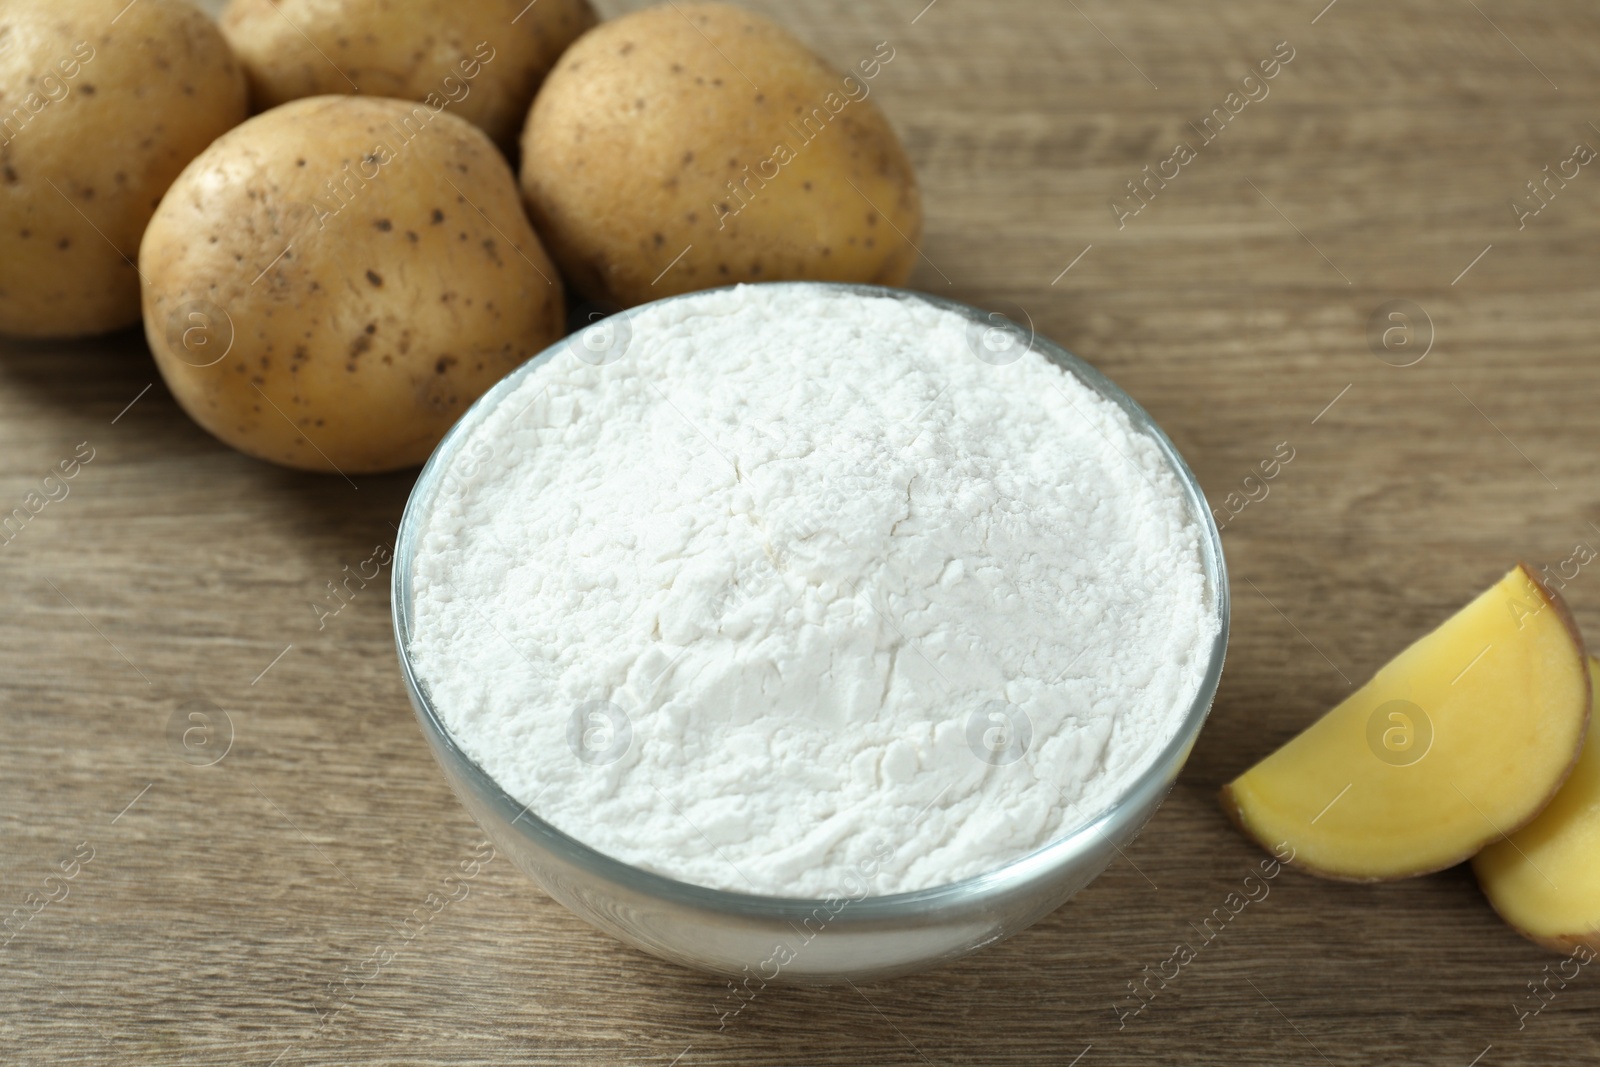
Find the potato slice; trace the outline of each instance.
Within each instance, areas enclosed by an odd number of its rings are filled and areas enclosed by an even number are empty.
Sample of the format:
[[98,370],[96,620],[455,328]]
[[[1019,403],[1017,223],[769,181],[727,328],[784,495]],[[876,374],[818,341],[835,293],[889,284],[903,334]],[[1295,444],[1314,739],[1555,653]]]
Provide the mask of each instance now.
[[[1591,732],[1574,771],[1547,807],[1529,824],[1505,840],[1489,845],[1474,859],[1473,866],[1480,885],[1493,907],[1509,925],[1538,944],[1568,954],[1583,946],[1600,953],[1600,740]],[[1600,660],[1589,658],[1591,681],[1600,671]]]
[[1296,864],[1325,877],[1359,881],[1396,879],[1448,868],[1524,825],[1545,806],[1575,764],[1588,719],[1591,686],[1581,639],[1564,603],[1523,564],[1381,669],[1366,685],[1221,791],[1223,807],[1244,832],[1266,847],[1292,847]]

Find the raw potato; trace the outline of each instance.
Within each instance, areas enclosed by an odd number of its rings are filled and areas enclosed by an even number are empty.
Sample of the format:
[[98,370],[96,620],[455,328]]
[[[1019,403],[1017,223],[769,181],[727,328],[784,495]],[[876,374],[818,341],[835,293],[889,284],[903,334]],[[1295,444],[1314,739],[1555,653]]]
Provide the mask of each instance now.
[[687,291],[744,281],[817,279],[904,285],[915,263],[922,218],[917,186],[906,153],[868,94],[894,50],[884,43],[846,75],[832,69],[781,28],[747,11],[719,3],[676,3],[652,8],[604,23],[567,50],[536,99],[523,134],[522,186],[535,222],[574,287],[590,298],[627,306]]
[[[1472,863],[1480,885],[1498,914],[1528,939],[1555,951],[1593,958],[1600,950],[1600,737],[1593,720],[1597,713],[1592,707],[1590,732],[1577,766],[1553,800],[1537,818],[1507,839],[1487,846]],[[1591,681],[1600,677],[1600,660],[1588,659]]]
[[1587,726],[1591,694],[1583,642],[1563,601],[1523,564],[1389,662],[1365,685],[1223,790],[1223,807],[1246,833],[1270,851],[1292,848],[1296,865],[1316,874],[1344,880],[1374,881],[1419,875],[1454,865],[1531,820],[1549,801],[1575,764]]
[[182,407],[212,434],[248,454],[293,467],[350,474],[403,468],[421,462],[465,408],[499,378],[561,336],[564,306],[558,277],[522,212],[510,167],[482,131],[457,117],[403,101],[336,96],[303,99],[257,116],[218,140],[180,175],[152,221],[140,252],[147,337],[163,376]]
[[188,3],[170,0],[3,0],[0,4],[0,334],[58,338],[91,335],[131,325],[139,318],[139,280],[134,266],[140,238],[160,198],[185,165],[217,137],[247,117],[245,78],[214,23]]
[[222,30],[247,69],[255,106],[260,110],[308,96],[346,93],[447,103],[452,112],[484,129],[503,148],[511,148],[540,83],[562,52],[597,20],[588,0],[391,0],[377,5],[371,0],[232,0],[221,17]]

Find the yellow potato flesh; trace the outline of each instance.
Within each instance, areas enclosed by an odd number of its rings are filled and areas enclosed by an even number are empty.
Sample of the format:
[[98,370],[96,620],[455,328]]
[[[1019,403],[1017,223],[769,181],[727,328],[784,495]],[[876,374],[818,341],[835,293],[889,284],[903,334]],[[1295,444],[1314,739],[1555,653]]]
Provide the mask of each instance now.
[[1561,600],[1520,566],[1434,631],[1401,653],[1354,694],[1223,790],[1223,805],[1247,833],[1269,849],[1286,843],[1299,866],[1328,877],[1365,881],[1399,878],[1434,871],[1462,861],[1487,843],[1516,830],[1540,811],[1564,779],[1582,743],[1591,696],[1581,640]]
[[[1571,776],[1541,814],[1507,840],[1489,845],[1474,859],[1474,869],[1483,890],[1498,913],[1512,926],[1539,944],[1561,951],[1571,951],[1581,944],[1600,953],[1600,740],[1591,733]],[[1589,659],[1591,680],[1600,669],[1600,661]]]

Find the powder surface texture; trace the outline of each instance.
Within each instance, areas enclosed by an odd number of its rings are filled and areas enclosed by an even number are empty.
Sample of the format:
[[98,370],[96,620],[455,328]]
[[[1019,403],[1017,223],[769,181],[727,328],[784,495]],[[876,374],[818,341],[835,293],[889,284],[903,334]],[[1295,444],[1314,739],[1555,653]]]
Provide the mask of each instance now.
[[1033,350],[1010,362],[965,317],[921,301],[796,286],[745,286],[646,307],[578,339],[532,373],[464,437],[420,526],[414,568],[413,664],[452,736],[512,797],[564,832],[623,861],[702,886],[786,897],[912,891],[990,871],[1082,825],[1112,802],[1171,738],[1200,685],[1215,632],[1197,527],[1162,452],[1118,408]]

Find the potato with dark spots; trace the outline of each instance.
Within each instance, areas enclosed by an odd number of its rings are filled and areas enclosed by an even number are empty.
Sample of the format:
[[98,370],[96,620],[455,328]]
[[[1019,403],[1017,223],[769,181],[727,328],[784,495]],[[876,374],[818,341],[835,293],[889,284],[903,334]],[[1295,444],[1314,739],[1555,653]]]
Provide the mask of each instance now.
[[[494,382],[562,336],[565,308],[559,277],[524,215],[511,169],[482,130],[449,113],[398,100],[326,95],[297,101],[252,118],[214,143],[179,176],[151,222],[140,250],[146,333],[162,375],[183,408],[214,436],[250,455],[296,468],[352,474],[405,468],[422,462],[452,423]],[[485,255],[481,243],[492,240],[507,253],[497,261]],[[458,231],[476,239],[462,245]]]
[[440,104],[488,132],[503,149],[513,148],[521,123],[541,82],[563,51],[598,20],[587,0],[384,0],[232,0],[221,17],[221,27],[248,72],[255,107],[265,109],[311,95],[358,94]]
[[631,305],[686,291],[743,281],[811,279],[904,285],[916,264],[923,211],[907,154],[869,94],[895,50],[887,42],[862,55],[847,73],[835,70],[774,23],[729,4],[680,2],[646,9],[603,24],[573,45],[552,71],[529,113],[522,139],[521,185],[538,229],[575,288],[591,299]]
[[140,238],[160,198],[185,165],[218,136],[247,118],[245,77],[215,25],[191,4],[174,0],[3,0],[0,4],[0,334],[52,338],[86,336],[129,326],[139,319],[139,280],[135,266]]

